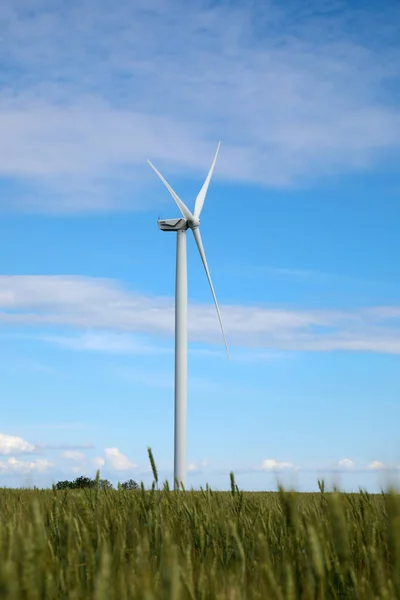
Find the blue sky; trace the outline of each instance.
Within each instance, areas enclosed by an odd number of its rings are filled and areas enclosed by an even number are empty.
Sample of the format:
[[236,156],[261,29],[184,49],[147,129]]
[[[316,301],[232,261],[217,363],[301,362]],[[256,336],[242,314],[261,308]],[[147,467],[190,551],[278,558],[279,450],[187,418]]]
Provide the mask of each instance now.
[[157,219],[179,216],[172,199],[145,161],[149,157],[191,209],[210,165],[219,139],[223,142],[202,215],[202,236],[232,356],[228,363],[205,274],[193,240],[188,240],[189,314],[188,486],[228,487],[230,469],[243,489],[275,489],[277,479],[300,490],[314,490],[319,477],[349,490],[361,486],[375,492],[390,479],[398,486],[400,473],[399,433],[400,277],[398,222],[400,217],[400,45],[395,33],[400,11],[395,2],[190,2],[157,0],[104,2],[35,1],[35,10],[24,0],[4,1],[0,10],[0,377],[3,406],[0,434],[0,485],[42,485],[83,474],[94,476],[97,468],[114,483],[131,478],[151,483],[146,447],[152,447],[162,480],[173,476],[173,362],[175,238],[157,229]]

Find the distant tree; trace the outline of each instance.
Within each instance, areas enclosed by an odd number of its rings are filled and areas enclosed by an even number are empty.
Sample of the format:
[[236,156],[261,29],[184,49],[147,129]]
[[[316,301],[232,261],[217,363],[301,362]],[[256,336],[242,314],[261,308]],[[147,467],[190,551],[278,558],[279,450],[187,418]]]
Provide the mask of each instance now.
[[114,489],[112,484],[109,480],[105,479],[100,479],[99,484],[100,489],[104,490],[107,489]]
[[137,482],[132,479],[129,479],[129,480],[121,484],[121,488],[125,490],[135,490],[139,488],[139,486]]
[[82,476],[79,477],[74,480],[73,485],[74,489],[90,488],[94,488],[96,484],[96,481],[88,477]]
[[68,489],[72,489],[74,486],[73,482],[71,481],[66,480],[64,481],[60,481],[55,484],[55,489],[60,490]]
[[[69,489],[73,489],[96,488],[96,479],[92,479],[88,477],[84,476],[80,476],[73,481],[60,481],[55,485],[55,489],[60,490]],[[99,488],[102,490],[109,489],[113,489],[113,485],[109,480],[105,479],[99,479]]]

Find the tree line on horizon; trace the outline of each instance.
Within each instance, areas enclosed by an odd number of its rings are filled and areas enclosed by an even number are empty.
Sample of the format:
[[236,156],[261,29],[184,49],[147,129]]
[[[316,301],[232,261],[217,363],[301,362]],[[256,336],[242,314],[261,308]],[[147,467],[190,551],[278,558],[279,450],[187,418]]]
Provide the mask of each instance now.
[[[97,484],[96,478],[92,479],[92,478],[84,476],[78,476],[74,481],[66,480],[57,482],[54,487],[58,490],[72,489],[95,488]],[[134,490],[140,487],[138,483],[132,479],[130,479],[120,484],[120,487],[125,490]],[[105,479],[99,479],[99,488],[103,490],[106,489],[114,489],[113,484],[109,480]]]

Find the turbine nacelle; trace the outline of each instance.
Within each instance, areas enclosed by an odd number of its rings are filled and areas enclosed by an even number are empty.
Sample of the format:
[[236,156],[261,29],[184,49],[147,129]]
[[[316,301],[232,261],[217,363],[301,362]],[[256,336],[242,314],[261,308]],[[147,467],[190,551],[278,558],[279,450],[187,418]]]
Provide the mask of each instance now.
[[200,220],[194,216],[190,219],[179,218],[163,220],[158,220],[158,224],[159,228],[163,231],[171,231],[175,232],[181,230],[186,230],[189,228],[193,230],[194,229],[200,226]]
[[175,232],[181,230],[187,230],[188,226],[187,220],[183,218],[176,218],[174,219],[162,220],[158,220],[158,225],[160,230],[165,231],[171,231]]

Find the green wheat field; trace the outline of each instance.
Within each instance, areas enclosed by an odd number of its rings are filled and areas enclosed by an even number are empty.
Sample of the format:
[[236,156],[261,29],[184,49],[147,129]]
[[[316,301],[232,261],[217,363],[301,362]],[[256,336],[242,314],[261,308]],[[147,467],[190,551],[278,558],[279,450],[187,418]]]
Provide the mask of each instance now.
[[231,492],[215,492],[208,488],[197,491],[171,491],[166,483],[159,489],[156,467],[153,463],[154,482],[151,490],[145,490],[143,485],[137,490],[95,488],[78,490],[0,489],[0,600],[85,599],[102,600],[151,599],[227,599],[327,600],[337,599],[400,599],[400,498],[394,489],[380,494],[327,492],[320,481],[320,493],[298,493],[281,489],[277,492],[247,493],[239,490],[231,473]]

